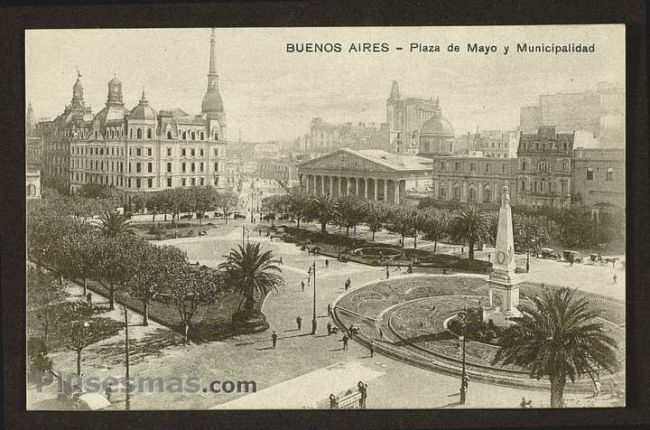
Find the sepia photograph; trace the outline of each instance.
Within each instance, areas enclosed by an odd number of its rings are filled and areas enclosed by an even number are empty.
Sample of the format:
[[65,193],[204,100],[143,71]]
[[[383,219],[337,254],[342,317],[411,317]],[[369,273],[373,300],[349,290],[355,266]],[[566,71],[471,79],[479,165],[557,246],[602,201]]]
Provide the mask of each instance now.
[[15,313],[25,321],[25,408],[29,411],[259,410],[272,409],[507,409],[622,408],[626,406],[626,30],[624,24],[448,26],[119,28],[27,29],[24,33],[25,108],[26,308]]

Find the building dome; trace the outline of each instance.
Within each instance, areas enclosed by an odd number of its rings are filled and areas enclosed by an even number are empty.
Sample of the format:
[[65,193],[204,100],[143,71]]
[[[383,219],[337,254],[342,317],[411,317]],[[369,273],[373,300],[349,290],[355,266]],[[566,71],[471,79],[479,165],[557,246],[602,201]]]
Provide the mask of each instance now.
[[131,112],[129,116],[129,120],[148,121],[155,121],[157,118],[157,112],[149,105],[147,99],[146,101],[144,90],[142,96],[139,103]]
[[202,103],[202,113],[206,114],[217,113],[223,113],[224,111],[223,102],[219,92],[215,84],[209,88],[204,97]]
[[439,117],[432,117],[424,123],[421,129],[420,134],[422,136],[433,136],[450,137],[454,137],[454,131],[452,126],[450,122],[443,118]]

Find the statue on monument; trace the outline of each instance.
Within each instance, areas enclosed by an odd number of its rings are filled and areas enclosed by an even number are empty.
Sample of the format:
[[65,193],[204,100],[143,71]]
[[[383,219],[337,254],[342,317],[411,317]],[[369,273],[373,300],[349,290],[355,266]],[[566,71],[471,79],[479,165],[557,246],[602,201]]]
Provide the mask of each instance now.
[[506,181],[502,189],[502,206],[508,206],[510,205],[510,201],[509,186],[508,181]]

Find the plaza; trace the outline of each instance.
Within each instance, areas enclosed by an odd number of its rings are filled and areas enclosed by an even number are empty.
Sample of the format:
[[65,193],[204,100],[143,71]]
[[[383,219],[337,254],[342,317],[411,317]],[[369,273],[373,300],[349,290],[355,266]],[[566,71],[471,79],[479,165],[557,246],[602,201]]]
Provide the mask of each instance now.
[[[522,396],[532,400],[535,407],[548,407],[548,389],[499,385],[472,380],[469,387],[466,404],[458,404],[459,376],[423,368],[383,355],[379,349],[370,357],[369,349],[353,339],[344,351],[341,334],[327,336],[326,325],[331,321],[327,314],[327,306],[346,294],[344,284],[346,279],[351,278],[350,295],[366,284],[385,280],[385,267],[374,267],[317,255],[309,255],[294,244],[252,234],[247,239],[251,242],[259,242],[264,250],[271,250],[276,258],[282,258],[282,274],[287,286],[267,296],[262,307],[271,329],[257,334],[241,335],[210,342],[182,344],[180,335],[154,322],[146,327],[139,326],[140,317],[131,312],[132,350],[137,351],[131,362],[131,375],[136,377],[169,378],[181,375],[198,376],[202,381],[221,380],[256,381],[257,393],[136,393],[131,400],[131,409],[198,409],[219,408],[314,407],[324,391],[340,389],[341,381],[352,382],[362,378],[368,385],[368,408],[517,408]],[[521,275],[525,281],[567,286],[618,301],[625,300],[625,276],[622,267],[575,265],[533,258],[530,273]],[[255,226],[244,220],[221,225],[207,236],[172,239],[161,242],[185,250],[190,261],[216,268],[229,250],[242,242],[242,224],[254,231]],[[84,352],[82,364],[84,375],[122,377],[124,372],[122,331],[115,336],[92,346]],[[621,399],[608,394],[606,384],[604,392],[598,399],[585,392],[566,392],[567,406],[621,406]],[[302,291],[300,283],[307,280],[307,267],[316,262],[316,309],[318,328],[316,335],[311,335],[310,324],[313,302],[313,283]],[[64,351],[51,354],[57,369],[72,372],[74,368],[74,353]],[[47,387],[39,394],[32,385],[28,390],[28,403],[37,408],[38,402],[53,396]],[[437,252],[460,253],[457,246],[441,244]],[[377,238],[386,242],[397,242],[397,236],[383,233]],[[410,277],[394,270],[391,281]],[[277,348],[271,346],[271,331],[278,333]],[[300,315],[305,322],[301,330],[297,329],[295,320]],[[119,306],[111,315],[117,319],[122,318]],[[618,274],[619,283],[612,283],[612,269]],[[118,396],[113,408],[123,409]],[[419,246],[431,246],[427,241],[420,241]],[[78,286],[73,286],[71,292],[78,295]],[[102,298],[96,296],[95,301],[101,306]],[[305,228],[318,229],[318,225],[309,225]],[[278,396],[288,399],[277,403]],[[414,276],[422,276],[416,269]],[[325,268],[326,257],[330,266]],[[479,252],[477,258],[486,257]]]

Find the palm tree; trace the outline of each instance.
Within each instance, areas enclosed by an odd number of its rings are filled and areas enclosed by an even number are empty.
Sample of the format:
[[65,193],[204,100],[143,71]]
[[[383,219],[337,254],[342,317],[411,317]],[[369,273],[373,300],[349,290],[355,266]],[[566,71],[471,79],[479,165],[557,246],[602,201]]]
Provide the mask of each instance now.
[[551,407],[558,408],[563,406],[563,393],[567,377],[574,383],[576,379],[586,374],[592,378],[598,369],[604,369],[613,374],[620,366],[615,353],[617,346],[616,340],[605,334],[603,324],[597,320],[602,311],[589,308],[589,302],[586,297],[576,298],[573,290],[564,288],[551,291],[545,289],[541,297],[532,298],[532,305],[521,304],[522,317],[512,319],[517,323],[505,331],[501,340],[501,347],[495,356],[494,363],[513,364],[529,369],[531,378],[540,379],[548,375],[551,385]]
[[128,216],[114,212],[105,211],[100,217],[101,225],[101,230],[104,235],[108,237],[116,237],[125,234],[134,234],[134,230],[130,227],[131,223]]
[[233,323],[238,331],[262,331],[269,327],[264,314],[255,307],[269,292],[285,285],[284,280],[280,275],[282,271],[280,267],[273,263],[273,255],[271,251],[261,252],[259,243],[240,246],[236,249],[232,249],[227,257],[227,260],[219,265],[219,269],[224,271],[226,284],[239,291],[242,297],[238,310],[233,316]]
[[468,242],[469,251],[468,256],[469,260],[474,260],[474,245],[478,242],[486,242],[490,237],[490,220],[489,213],[481,211],[477,206],[473,204],[460,210],[452,221],[451,228],[451,235],[454,240]]

